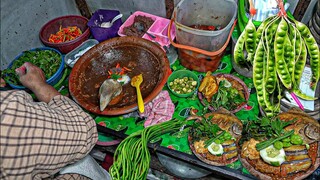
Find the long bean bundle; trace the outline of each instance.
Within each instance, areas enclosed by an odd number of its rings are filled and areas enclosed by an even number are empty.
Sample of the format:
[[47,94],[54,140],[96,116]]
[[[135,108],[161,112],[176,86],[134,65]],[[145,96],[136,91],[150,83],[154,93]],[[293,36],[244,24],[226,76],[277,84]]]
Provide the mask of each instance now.
[[[236,63],[241,66],[246,63],[252,63],[253,69],[253,80],[257,93],[257,98],[260,106],[268,117],[272,117],[280,112],[280,101],[282,97],[282,93],[284,89],[294,93],[301,98],[308,100],[314,100],[315,98],[308,96],[300,91],[299,87],[301,78],[307,59],[307,55],[309,55],[312,74],[310,86],[314,91],[320,78],[320,60],[319,49],[315,40],[310,31],[306,25],[292,18],[288,18],[284,10],[282,0],[277,0],[280,9],[279,13],[264,20],[256,31],[254,25],[250,21],[240,36],[234,50],[234,58]],[[244,46],[248,54],[247,60],[245,59],[243,50]],[[247,44],[252,44],[251,46]]]
[[178,131],[185,123],[185,121],[174,119],[172,120],[148,127],[144,129],[131,134],[120,143],[116,150],[114,154],[114,162],[109,171],[113,179],[120,180],[120,179],[127,180],[131,180],[146,179],[151,160],[150,153],[147,146],[148,142],[153,139],[159,137],[164,134]]

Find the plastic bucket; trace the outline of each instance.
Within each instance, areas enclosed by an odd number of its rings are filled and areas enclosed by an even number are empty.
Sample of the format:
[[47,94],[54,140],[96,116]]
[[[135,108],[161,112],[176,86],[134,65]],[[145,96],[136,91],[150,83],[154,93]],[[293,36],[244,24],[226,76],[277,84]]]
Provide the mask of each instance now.
[[[236,23],[237,5],[234,0],[183,0],[175,7],[170,26],[175,22],[176,30],[176,43],[171,39],[170,32],[171,27],[168,28],[168,36],[171,43],[174,46],[178,49],[179,58],[182,65],[189,69],[199,71],[199,72],[214,71],[218,68],[221,59],[229,42],[233,29]],[[196,25],[197,26],[210,26],[221,27],[220,30],[213,31],[191,28]]]

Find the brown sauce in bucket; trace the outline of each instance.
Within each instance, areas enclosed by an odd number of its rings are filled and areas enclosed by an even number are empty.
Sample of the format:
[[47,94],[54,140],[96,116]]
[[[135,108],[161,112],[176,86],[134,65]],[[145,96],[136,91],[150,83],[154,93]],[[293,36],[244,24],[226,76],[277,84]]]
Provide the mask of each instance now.
[[[108,77],[108,70],[115,67],[119,63],[121,67],[126,67],[132,70],[127,72],[127,76],[131,78],[136,75],[142,73],[143,77],[143,81],[140,87],[142,95],[142,97],[148,96],[156,87],[159,82],[162,75],[159,68],[161,63],[157,61],[159,61],[156,56],[151,53],[140,47],[122,46],[119,47],[111,48],[107,50],[102,53],[96,53],[94,57],[93,57],[80,75],[79,85],[81,96],[86,98],[86,102],[99,106],[99,101],[98,94],[100,86]],[[121,100],[115,104],[109,104],[108,108],[116,108],[131,105],[137,103],[136,89],[130,85],[130,82],[122,86]]]

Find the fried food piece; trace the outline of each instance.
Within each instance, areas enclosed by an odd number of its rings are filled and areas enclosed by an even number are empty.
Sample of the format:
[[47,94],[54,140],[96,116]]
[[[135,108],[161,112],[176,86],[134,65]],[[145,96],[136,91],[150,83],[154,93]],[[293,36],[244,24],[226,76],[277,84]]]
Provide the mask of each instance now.
[[205,147],[204,142],[205,141],[202,140],[194,142],[194,146],[197,153],[208,153],[208,149],[206,148]]
[[219,84],[218,86],[217,80],[215,76],[212,76],[210,71],[208,71],[205,76],[200,85],[198,90],[204,95],[208,102],[211,102],[212,96],[216,93],[218,92]]
[[257,143],[258,143],[260,142],[255,140],[255,139],[252,138],[248,141],[244,142],[243,147],[242,145],[241,156],[245,158],[246,158],[246,157],[252,160],[255,159],[260,159],[260,154],[256,149],[255,147]]

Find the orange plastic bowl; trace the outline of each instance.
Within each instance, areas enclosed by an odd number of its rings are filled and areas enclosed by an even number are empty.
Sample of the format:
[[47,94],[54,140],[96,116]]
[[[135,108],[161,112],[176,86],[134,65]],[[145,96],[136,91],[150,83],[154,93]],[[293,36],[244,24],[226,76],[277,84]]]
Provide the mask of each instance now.
[[[39,34],[40,38],[40,39],[44,45],[54,48],[65,54],[71,51],[77,47],[83,42],[88,39],[90,35],[90,31],[87,25],[88,19],[82,16],[76,15],[68,15],[66,16],[62,16],[51,20],[44,25],[41,29]],[[60,26],[63,28],[70,26],[76,26],[81,29],[82,33],[83,34],[73,40],[61,43],[53,43],[49,42],[49,38],[51,34],[55,34],[56,33],[60,30]]]

